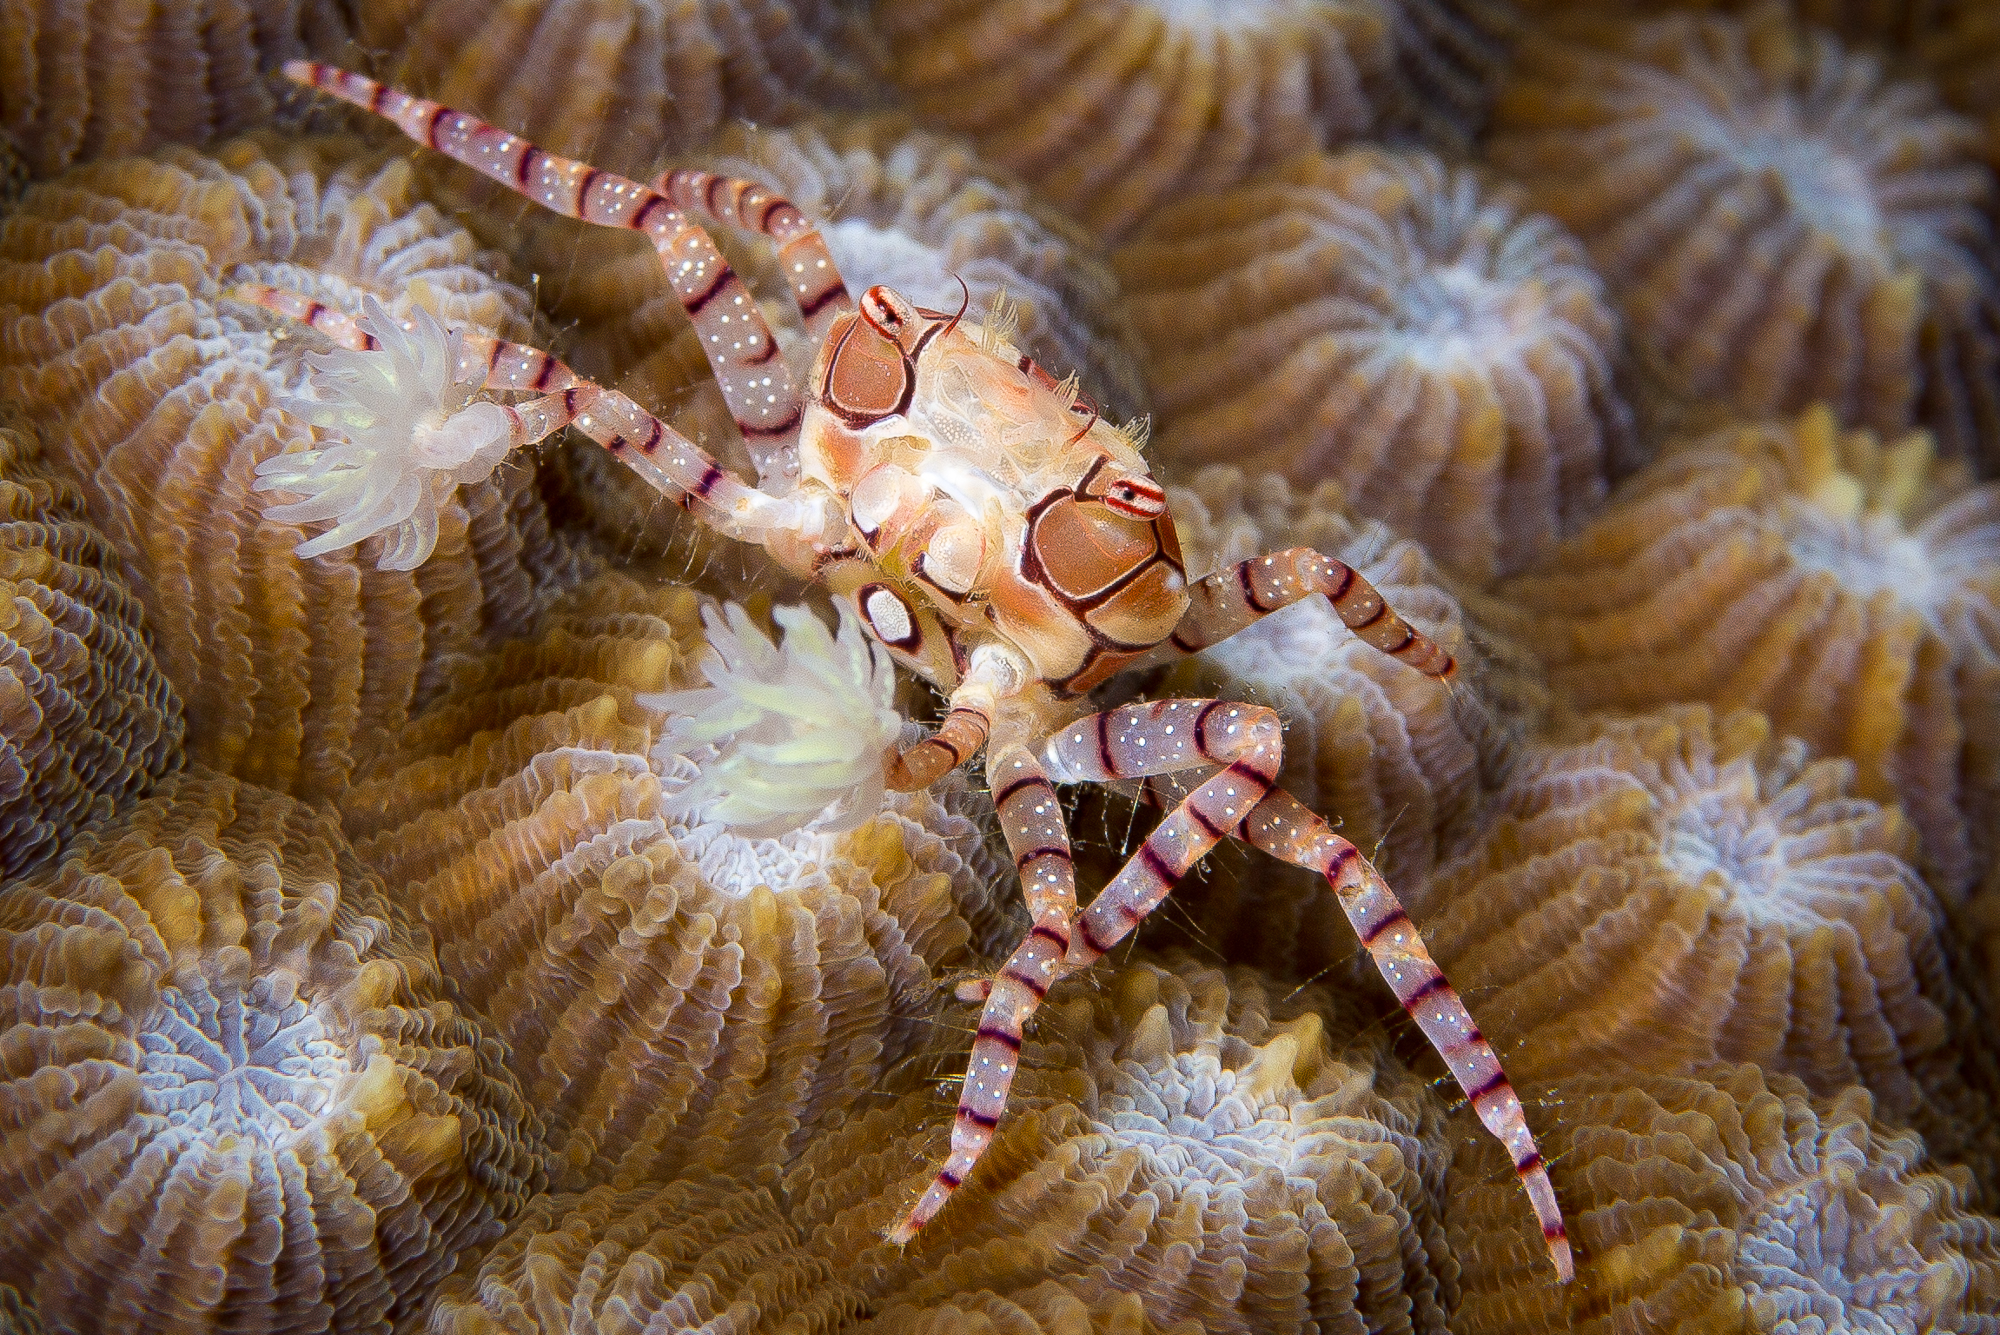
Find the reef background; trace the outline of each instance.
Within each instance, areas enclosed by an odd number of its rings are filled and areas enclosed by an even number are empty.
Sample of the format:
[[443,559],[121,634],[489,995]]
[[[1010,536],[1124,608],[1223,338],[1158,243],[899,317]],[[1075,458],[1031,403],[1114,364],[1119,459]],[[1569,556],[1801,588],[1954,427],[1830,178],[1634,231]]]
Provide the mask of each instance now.
[[[2000,10],[1980,0],[1826,0],[1685,7],[1484,0],[235,0],[76,6],[0,0],[0,951],[0,1330],[349,1331],[2000,1331],[2000,483]],[[1351,562],[1466,666],[1449,690],[1365,649],[1321,606],[1302,606],[1111,697],[1224,692],[1285,714],[1288,787],[1377,859],[1522,1091],[1577,1246],[1577,1281],[1558,1286],[1511,1169],[1372,971],[1325,885],[1233,845],[1211,855],[1131,945],[1050,995],[996,1145],[948,1209],[905,1250],[880,1241],[941,1155],[973,1022],[953,985],[993,967],[1026,926],[988,797],[967,773],[851,831],[752,841],[675,802],[705,758],[674,753],[667,691],[700,685],[705,597],[770,606],[809,595],[661,502],[586,441],[557,439],[459,492],[421,569],[377,570],[381,541],[303,561],[254,468],[310,436],[283,407],[319,338],[230,295],[265,282],[358,314],[363,298],[548,347],[740,466],[746,456],[646,243],[551,216],[274,73],[303,55],[362,70],[641,179],[687,162],[759,175],[818,217],[852,287],[888,281],[926,304],[1015,302],[1023,347],[1120,419],[1146,414],[1192,572],[1304,542]],[[1152,819],[1113,794],[1071,801],[1086,894]],[[770,256],[723,239],[800,360]]]

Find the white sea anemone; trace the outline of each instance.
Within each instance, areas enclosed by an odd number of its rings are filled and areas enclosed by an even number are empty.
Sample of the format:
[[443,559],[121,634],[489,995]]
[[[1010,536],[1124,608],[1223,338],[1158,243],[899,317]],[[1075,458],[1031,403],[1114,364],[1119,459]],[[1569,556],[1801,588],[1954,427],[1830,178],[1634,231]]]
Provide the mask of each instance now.
[[437,540],[437,515],[460,483],[475,482],[490,474],[510,448],[510,422],[501,406],[472,399],[484,377],[460,378],[459,337],[444,330],[426,310],[415,309],[413,329],[403,329],[371,295],[359,323],[380,345],[375,351],[340,349],[310,356],[309,396],[285,399],[282,408],[337,437],[321,448],[281,454],[259,464],[255,489],[294,492],[305,499],[266,508],[265,515],[280,522],[336,521],[334,527],[296,547],[298,556],[311,557],[352,545],[382,530],[395,529],[377,565],[382,569],[413,570],[429,556]]
[[854,828],[882,810],[886,750],[899,739],[904,721],[894,707],[894,667],[885,649],[869,639],[852,608],[840,603],[837,639],[807,607],[776,608],[774,616],[785,632],[782,648],[772,643],[739,605],[703,609],[712,654],[702,665],[711,687],[641,697],[644,704],[677,715],[662,744],[671,756],[711,747],[695,778],[669,802],[669,811],[727,825],[742,835],[767,839],[810,825],[829,833]]

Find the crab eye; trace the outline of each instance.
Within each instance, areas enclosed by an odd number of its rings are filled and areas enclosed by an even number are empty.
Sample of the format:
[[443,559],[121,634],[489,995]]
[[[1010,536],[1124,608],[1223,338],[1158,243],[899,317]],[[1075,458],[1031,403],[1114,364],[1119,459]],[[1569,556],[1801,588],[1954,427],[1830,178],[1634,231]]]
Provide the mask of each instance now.
[[1155,485],[1131,479],[1121,479],[1109,488],[1104,497],[1105,504],[1113,510],[1133,517],[1149,519],[1162,515],[1166,510],[1164,490]]

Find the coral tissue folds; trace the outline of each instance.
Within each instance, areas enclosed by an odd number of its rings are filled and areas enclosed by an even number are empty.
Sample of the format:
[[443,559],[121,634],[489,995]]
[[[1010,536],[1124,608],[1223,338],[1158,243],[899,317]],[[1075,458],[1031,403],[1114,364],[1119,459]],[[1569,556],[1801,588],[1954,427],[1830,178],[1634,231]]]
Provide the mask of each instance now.
[[330,820],[291,800],[218,777],[189,772],[70,846],[60,864],[0,889],[1,1031],[0,1121],[12,1150],[1,1172],[0,1276],[34,1298],[44,1318],[74,1331],[187,1329],[366,1330],[409,1317],[463,1248],[487,1240],[537,1185],[536,1118],[500,1065],[490,1032],[446,1002],[426,936],[404,925]]
[[1752,414],[1788,413],[1825,400],[1848,421],[1886,432],[1927,424],[1947,453],[2000,465],[2000,305],[1987,216],[1997,197],[1977,126],[1947,109],[1929,86],[1890,78],[1882,56],[1844,48],[1827,32],[1794,24],[1771,5],[1745,18],[1679,15],[1637,22],[1581,21],[1565,36],[1528,41],[1495,114],[1494,161],[1582,238],[1630,319],[1633,341],[1677,394],[1698,400],[1725,397]]
[[1420,540],[1443,562],[1480,579],[1525,565],[1585,516],[1603,495],[1611,468],[1633,461],[1632,421],[1613,379],[1619,352],[1618,322],[1577,245],[1548,219],[1531,215],[1434,158],[1364,149],[1333,157],[1309,155],[1234,191],[1165,208],[1116,259],[1152,357],[1161,454],[1181,464],[1221,461],[1283,473],[1298,482],[1337,480],[1353,510]]

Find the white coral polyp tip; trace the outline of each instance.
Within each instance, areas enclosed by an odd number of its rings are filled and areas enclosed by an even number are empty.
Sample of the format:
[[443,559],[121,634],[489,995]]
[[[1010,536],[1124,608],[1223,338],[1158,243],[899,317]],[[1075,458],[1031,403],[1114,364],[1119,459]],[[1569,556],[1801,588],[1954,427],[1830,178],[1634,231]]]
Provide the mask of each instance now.
[[436,545],[438,511],[450,502],[458,484],[478,481],[492,472],[511,447],[511,426],[506,411],[493,402],[471,400],[482,378],[459,379],[459,340],[419,307],[412,329],[404,330],[371,295],[358,324],[381,345],[374,351],[339,349],[310,357],[309,395],[283,401],[283,409],[326,431],[333,438],[319,448],[281,454],[260,463],[255,489],[287,491],[303,498],[266,508],[268,518],[289,524],[333,520],[335,526],[295,548],[300,557],[313,557],[358,543],[379,532],[394,529],[377,564],[384,569],[407,570],[422,564]]
[[805,607],[779,608],[773,614],[785,632],[782,648],[772,643],[739,606],[703,609],[712,654],[702,665],[711,687],[641,697],[642,703],[676,716],[662,744],[671,755],[712,747],[713,755],[700,757],[698,777],[670,801],[669,812],[721,823],[748,837],[772,838],[809,826],[831,833],[856,827],[883,809],[886,750],[900,737],[904,722],[894,707],[894,667],[885,650],[868,638],[853,610],[842,603],[837,638]]

